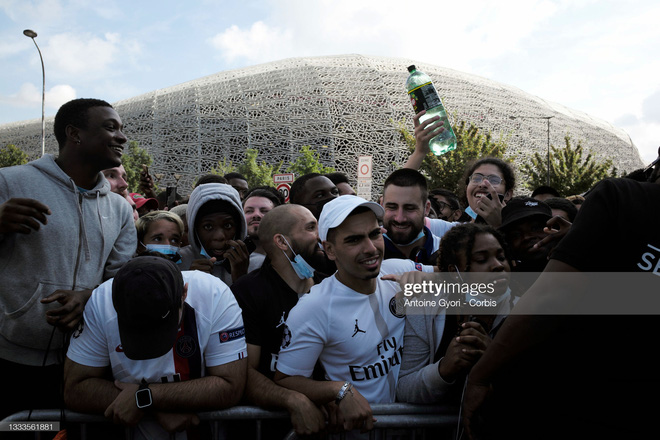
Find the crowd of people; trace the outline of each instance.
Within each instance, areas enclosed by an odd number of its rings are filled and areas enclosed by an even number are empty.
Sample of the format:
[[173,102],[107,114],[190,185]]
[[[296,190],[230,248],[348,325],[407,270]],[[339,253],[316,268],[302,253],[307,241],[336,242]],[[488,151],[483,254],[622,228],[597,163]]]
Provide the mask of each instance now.
[[[131,427],[133,438],[205,438],[210,428],[196,414],[243,404],[288,411],[290,420],[265,422],[269,438],[282,438],[293,428],[298,435],[345,432],[356,439],[374,428],[373,403],[446,404],[462,417],[459,432],[474,438],[586,438],[639,435],[652,428],[652,406],[642,406],[643,394],[656,389],[652,359],[658,312],[652,308],[653,297],[640,315],[550,313],[573,301],[609,301],[610,296],[590,286],[590,278],[564,276],[600,272],[647,272],[640,289],[657,291],[660,268],[660,237],[655,226],[660,195],[660,166],[655,162],[630,178],[605,179],[586,193],[563,197],[556,188],[540,187],[528,196],[517,194],[515,170],[504,159],[482,157],[466,165],[459,195],[445,188],[428,188],[427,179],[418,170],[431,138],[442,129],[437,117],[415,125],[416,149],[404,166],[387,176],[378,203],[359,198],[343,173],[303,175],[292,183],[289,203],[271,186],[250,188],[244,175],[201,175],[189,196],[156,191],[147,167],[142,170],[139,192],[130,193],[121,158],[126,138],[120,116],[106,101],[78,98],[60,107],[53,125],[60,152],[23,165],[0,170],[0,371],[23,389],[1,401],[0,420],[18,411],[46,408],[105,415],[121,428]],[[228,437],[247,438],[246,428],[237,426]],[[94,438],[114,438],[117,432],[104,428]]]

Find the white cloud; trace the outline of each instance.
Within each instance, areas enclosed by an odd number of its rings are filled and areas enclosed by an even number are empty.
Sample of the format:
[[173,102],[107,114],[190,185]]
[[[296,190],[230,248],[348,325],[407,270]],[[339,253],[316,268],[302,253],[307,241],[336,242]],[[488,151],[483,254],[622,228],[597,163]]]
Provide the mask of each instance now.
[[[20,87],[17,93],[0,99],[6,103],[18,107],[28,108],[33,107],[40,107],[42,100],[42,89],[31,83],[23,83]],[[53,87],[45,92],[45,108],[57,110],[62,104],[76,98],[76,90],[69,85],[60,84]]]
[[60,0],[45,0],[37,1],[15,0],[1,0],[0,7],[11,20],[15,22],[22,22],[29,26],[33,26],[36,28],[41,28],[43,24],[56,21],[64,12],[64,8]]
[[121,40],[118,34],[106,33],[103,38],[96,37],[89,34],[81,34],[66,33],[53,36],[48,41],[46,47],[42,50],[44,55],[44,62],[47,67],[47,71],[56,72],[57,76],[81,75],[94,76],[100,73],[106,75],[119,67],[119,55],[121,51]]
[[280,29],[276,27],[271,27],[260,21],[253,23],[249,30],[242,30],[234,25],[211,39],[211,44],[217,49],[221,51],[223,57],[230,63],[240,59],[244,59],[250,62],[261,62],[279,59],[286,56],[292,40],[292,31]]
[[484,0],[465,2],[429,2],[416,9],[413,4],[391,0],[337,0],[333,1],[273,0],[268,3],[269,16],[246,27],[232,26],[212,38],[212,45],[222,52],[222,57],[230,62],[257,63],[288,57],[354,53],[418,59],[426,62],[460,70],[470,71],[475,59],[492,59],[506,53],[514,53],[520,49],[521,43],[541,24],[556,13],[558,7],[552,2],[545,0],[532,0],[494,3]]

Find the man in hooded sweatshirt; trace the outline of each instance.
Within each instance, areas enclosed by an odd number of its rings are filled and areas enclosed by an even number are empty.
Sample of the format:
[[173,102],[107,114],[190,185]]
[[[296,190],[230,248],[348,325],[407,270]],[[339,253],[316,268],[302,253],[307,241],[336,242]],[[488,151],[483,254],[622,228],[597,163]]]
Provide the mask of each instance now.
[[61,407],[60,389],[66,334],[77,325],[92,289],[113,276],[134,252],[137,242],[131,208],[121,196],[110,191],[110,185],[100,171],[119,166],[126,138],[122,132],[122,120],[108,102],[94,99],[76,99],[65,104],[59,109],[54,122],[54,132],[59,145],[58,158],[48,154],[27,164],[0,170],[0,311],[0,371],[13,382],[20,383],[21,392],[1,401],[0,418],[23,409]]
[[210,183],[200,185],[194,189],[190,196],[186,212],[189,228],[189,245],[181,249],[180,254],[182,258],[181,270],[200,270],[211,274],[219,278],[229,286],[240,277],[262,265],[265,256],[261,254],[251,254],[243,240],[247,235],[247,226],[240,197],[237,191],[231,185],[218,183]]

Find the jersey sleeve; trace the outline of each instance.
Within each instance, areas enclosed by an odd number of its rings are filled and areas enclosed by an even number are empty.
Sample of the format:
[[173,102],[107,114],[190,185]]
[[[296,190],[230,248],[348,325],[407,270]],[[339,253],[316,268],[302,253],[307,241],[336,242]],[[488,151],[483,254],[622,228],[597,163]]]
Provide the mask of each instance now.
[[211,333],[205,351],[205,362],[207,367],[211,367],[221,365],[248,357],[245,336],[245,328],[243,322],[241,309],[229,288],[218,279],[214,279],[211,287],[216,291],[213,296]]
[[285,324],[282,343],[277,362],[277,370],[289,376],[298,376],[311,377],[316,363],[325,345],[325,328],[327,324],[327,319],[322,318],[324,309],[315,299],[307,295],[303,296],[290,312]]
[[103,313],[104,307],[103,295],[111,295],[112,280],[104,283],[92,292],[91,296],[85,307],[83,317],[77,328],[72,335],[67,354],[68,358],[79,364],[91,367],[104,367],[110,365],[107,340],[105,334],[104,326],[106,318]]

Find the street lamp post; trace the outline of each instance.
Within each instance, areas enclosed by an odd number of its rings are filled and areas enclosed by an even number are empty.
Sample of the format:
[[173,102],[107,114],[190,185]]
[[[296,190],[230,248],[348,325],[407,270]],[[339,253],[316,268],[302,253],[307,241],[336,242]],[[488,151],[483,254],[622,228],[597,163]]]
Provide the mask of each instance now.
[[542,116],[538,117],[530,116],[509,116],[509,119],[513,120],[518,119],[545,119],[547,122],[547,185],[550,186],[550,119],[554,117],[554,116]]
[[45,153],[45,69],[42,54],[36,42],[37,33],[34,31],[29,29],[23,31],[24,35],[32,39],[38,51],[40,57],[42,69],[42,157]]

